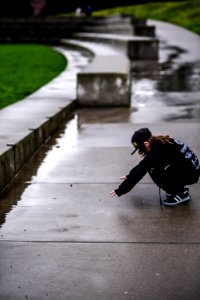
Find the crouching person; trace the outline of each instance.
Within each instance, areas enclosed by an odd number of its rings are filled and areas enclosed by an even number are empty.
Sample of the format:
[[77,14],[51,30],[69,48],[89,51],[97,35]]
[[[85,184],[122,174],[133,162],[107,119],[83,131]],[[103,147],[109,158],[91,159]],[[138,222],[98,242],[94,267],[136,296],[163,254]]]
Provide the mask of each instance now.
[[191,199],[188,186],[198,182],[200,174],[200,166],[198,158],[188,146],[181,141],[173,138],[167,135],[163,136],[164,135],[156,136],[152,135],[148,128],[142,128],[134,132],[131,140],[132,144],[135,148],[131,154],[133,154],[137,151],[143,158],[138,165],[133,168],[128,175],[120,177],[124,180],[120,186],[115,190],[111,191],[111,195],[116,196],[120,196],[129,192],[145,175],[148,172],[155,184],[166,192],[166,198],[162,203],[167,206],[174,206],[187,201]]

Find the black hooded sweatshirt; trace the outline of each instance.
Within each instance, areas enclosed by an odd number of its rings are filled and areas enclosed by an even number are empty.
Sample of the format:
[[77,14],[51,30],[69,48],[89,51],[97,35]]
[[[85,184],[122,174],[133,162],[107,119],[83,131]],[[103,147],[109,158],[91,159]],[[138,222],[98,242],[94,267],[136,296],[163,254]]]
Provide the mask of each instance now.
[[199,161],[197,157],[187,145],[180,141],[175,139],[170,139],[170,142],[163,142],[159,140],[154,141],[151,149],[140,162],[140,163],[133,168],[119,187],[115,191],[118,196],[128,193],[148,172],[152,179],[158,186],[171,193],[176,193],[175,187],[182,188],[186,185],[192,184],[197,182],[199,178],[200,172],[200,166]]

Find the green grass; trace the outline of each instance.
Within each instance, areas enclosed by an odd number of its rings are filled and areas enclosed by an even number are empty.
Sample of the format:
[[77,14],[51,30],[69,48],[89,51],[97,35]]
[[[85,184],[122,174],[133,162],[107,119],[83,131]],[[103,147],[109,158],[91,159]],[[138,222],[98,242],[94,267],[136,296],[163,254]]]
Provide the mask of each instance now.
[[139,18],[145,18],[161,20],[176,24],[186,28],[200,35],[200,0],[190,1],[178,2],[166,2],[150,3],[138,5],[122,7],[117,7],[112,9],[108,9],[97,11],[92,14],[95,16],[103,16],[122,13],[127,14],[132,14]]
[[14,45],[0,45],[0,109],[6,106],[23,99],[27,96],[35,91],[58,75],[66,66],[66,59],[59,53],[58,53],[51,48],[47,46],[41,45],[34,45],[24,44]]

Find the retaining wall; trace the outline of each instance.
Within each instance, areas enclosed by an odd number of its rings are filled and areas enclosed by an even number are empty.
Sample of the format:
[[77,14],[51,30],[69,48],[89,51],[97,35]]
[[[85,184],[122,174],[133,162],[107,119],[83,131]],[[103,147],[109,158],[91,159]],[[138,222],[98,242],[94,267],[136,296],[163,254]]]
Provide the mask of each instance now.
[[48,119],[37,128],[33,129],[27,129],[27,134],[23,137],[18,142],[5,145],[3,145],[1,140],[0,147],[0,191],[2,191],[11,181],[19,171],[30,158],[39,148],[55,131],[59,129],[60,125],[65,122],[70,113],[75,110],[77,104],[75,100],[68,105],[64,108]]

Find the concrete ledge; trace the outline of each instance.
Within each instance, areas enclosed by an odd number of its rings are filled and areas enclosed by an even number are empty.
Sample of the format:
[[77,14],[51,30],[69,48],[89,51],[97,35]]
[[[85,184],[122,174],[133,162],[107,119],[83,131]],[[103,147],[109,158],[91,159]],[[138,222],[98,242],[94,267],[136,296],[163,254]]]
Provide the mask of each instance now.
[[79,34],[74,34],[74,38],[81,40],[88,41],[90,41],[98,43],[104,43],[115,48],[119,51],[126,55],[129,59],[134,60],[146,60],[150,59],[151,60],[155,59],[154,60],[158,59],[159,53],[159,41],[157,38],[143,37],[136,36],[130,37],[132,36],[126,35],[109,34],[91,33],[77,33]]
[[[6,139],[0,141],[0,192],[10,182],[24,165],[30,158],[38,149],[60,126],[64,122],[65,122],[69,114],[75,109],[77,101],[73,100],[64,108],[51,117],[45,120],[45,117],[42,123],[36,128],[29,129],[26,127],[20,132],[16,133],[16,138],[12,139],[13,133],[10,136],[8,131],[6,134]],[[15,125],[17,131],[17,122]],[[31,110],[31,106],[29,112],[29,114]],[[6,121],[9,122],[9,119]],[[9,125],[8,128],[9,131]]]

